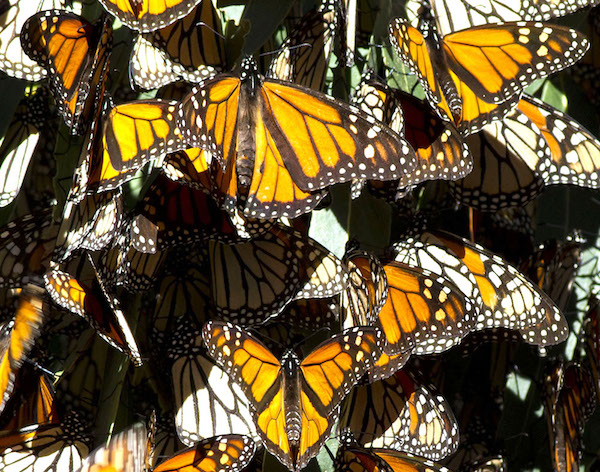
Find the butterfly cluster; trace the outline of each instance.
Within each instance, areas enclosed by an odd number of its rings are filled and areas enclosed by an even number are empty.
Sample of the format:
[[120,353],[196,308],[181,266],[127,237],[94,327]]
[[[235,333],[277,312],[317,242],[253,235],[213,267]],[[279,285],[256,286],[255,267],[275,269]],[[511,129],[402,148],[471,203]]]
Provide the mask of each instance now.
[[[108,0],[0,0],[0,67],[7,90],[19,90],[0,148],[0,459],[1,472],[181,472],[299,470],[356,472],[445,471],[499,471],[529,467],[569,471],[593,460],[600,449],[582,435],[600,399],[600,377],[599,250],[585,238],[597,236],[599,217],[589,218],[587,228],[536,245],[543,214],[536,206],[546,185],[600,189],[600,141],[578,121],[548,103],[566,68],[580,82],[591,40],[570,26],[569,18],[595,18],[595,0],[322,0],[318,1]],[[530,387],[524,398],[510,388],[520,379]],[[567,233],[573,228],[566,218],[559,225]]]

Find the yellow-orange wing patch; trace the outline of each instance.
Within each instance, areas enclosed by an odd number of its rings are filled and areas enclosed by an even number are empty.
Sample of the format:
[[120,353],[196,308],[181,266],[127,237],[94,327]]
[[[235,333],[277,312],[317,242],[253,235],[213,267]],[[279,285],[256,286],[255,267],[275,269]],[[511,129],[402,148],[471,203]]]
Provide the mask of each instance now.
[[124,24],[137,31],[144,32],[150,32],[166,26],[188,14],[201,0],[100,0],[100,3],[104,6],[106,10],[117,18]]
[[542,178],[548,185],[557,184],[568,184],[591,188],[600,188],[600,142],[587,130],[572,118],[538,99],[530,96],[524,95],[517,108],[530,119],[537,127],[543,136],[551,151],[552,162],[549,168],[540,172]]
[[433,104],[437,106],[437,110],[441,117],[448,121],[452,121],[452,113],[444,96],[437,78],[435,69],[425,39],[419,30],[413,27],[404,19],[397,18],[389,25],[389,30],[390,38],[396,52],[411,71],[417,75],[427,95],[428,100]]
[[471,330],[474,320],[472,316],[475,309],[473,302],[468,298],[451,282],[425,269],[416,268],[397,262],[390,262],[384,265],[389,288],[388,298],[380,312],[377,324],[384,332],[388,343],[387,352],[395,354],[411,351],[420,354],[442,352],[459,343]]
[[215,159],[226,169],[236,161],[238,147],[238,108],[240,93],[240,79],[229,75],[220,75],[214,79],[204,82],[201,87],[196,87],[181,103],[178,114],[181,118],[183,135],[188,147],[195,147],[208,150]]
[[491,103],[500,103],[520,92],[535,79],[542,78],[568,67],[582,57],[590,44],[584,36],[569,28],[553,25],[531,22],[506,22],[500,25],[487,25],[470,28],[444,36],[442,43],[448,67],[482,99]]
[[92,25],[83,18],[72,13],[60,10],[47,10],[39,13],[30,18],[23,26],[21,41],[25,52],[33,59],[48,70],[56,103],[67,124],[75,135],[81,132],[98,104],[96,100],[97,89],[103,87],[106,79],[108,62],[112,45],[112,26],[107,19],[97,26]]
[[248,436],[236,435],[232,434],[205,439],[193,447],[179,452],[154,468],[154,472],[215,472],[221,470],[242,470],[248,465],[254,455],[256,448],[255,444]]
[[[346,105],[323,94],[295,85],[273,80],[263,82],[261,99],[262,117],[266,127],[271,135],[284,164],[296,184],[303,190],[311,191],[354,179],[394,180],[400,178],[416,166],[416,157],[410,145],[396,133],[357,108]],[[264,153],[257,143],[256,154]]]
[[16,373],[30,350],[38,334],[44,315],[44,306],[42,298],[42,290],[29,284],[22,292],[17,310],[14,319],[0,328],[0,412],[3,411],[13,390]]
[[143,100],[120,105],[112,109],[104,125],[103,148],[105,153],[109,156],[112,167],[118,171],[136,169],[152,159],[156,159],[162,155],[188,147],[182,143],[180,132],[175,123],[175,115],[177,102],[158,100]]
[[216,361],[220,365],[224,367],[235,382],[241,386],[248,397],[257,407],[270,399],[269,391],[280,382],[280,361],[259,341],[249,334],[229,323],[216,322],[208,321],[203,330],[203,337],[209,353]]

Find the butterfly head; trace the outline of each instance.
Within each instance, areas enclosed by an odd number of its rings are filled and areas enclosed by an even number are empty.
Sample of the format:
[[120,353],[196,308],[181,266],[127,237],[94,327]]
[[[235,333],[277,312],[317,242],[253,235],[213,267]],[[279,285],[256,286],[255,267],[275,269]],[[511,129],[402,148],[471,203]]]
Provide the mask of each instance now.
[[246,56],[242,61],[240,66],[241,70],[240,77],[241,82],[248,82],[253,90],[260,84],[260,75],[258,70],[258,66],[255,60],[252,56]]
[[281,364],[285,372],[289,375],[294,375],[297,371],[298,367],[300,364],[299,359],[297,355],[293,350],[289,349],[283,355],[281,359]]

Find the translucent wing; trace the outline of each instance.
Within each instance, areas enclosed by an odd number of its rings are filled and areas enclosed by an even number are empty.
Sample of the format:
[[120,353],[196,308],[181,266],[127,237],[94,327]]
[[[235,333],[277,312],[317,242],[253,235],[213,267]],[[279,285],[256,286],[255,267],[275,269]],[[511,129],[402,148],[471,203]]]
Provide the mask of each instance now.
[[475,327],[476,330],[494,327],[503,327],[514,330],[529,327],[541,322],[549,315],[551,320],[559,311],[552,301],[515,268],[498,256],[488,251],[482,247],[450,234],[438,232],[434,234],[426,232],[421,239],[425,242],[440,246],[451,252],[460,259],[469,269],[475,277],[483,302],[482,310]]
[[439,31],[443,35],[475,26],[512,21],[544,21],[554,18],[564,16],[576,10],[594,4],[596,0],[567,0],[563,1],[543,0],[526,1],[520,0],[509,1],[499,0],[432,0],[431,5]]
[[172,362],[171,372],[176,409],[175,422],[178,435],[184,444],[191,446],[202,439],[222,434],[241,433],[256,438],[257,434],[248,400],[237,384],[232,382],[228,374],[216,365],[206,354],[200,331],[190,323],[180,319],[177,328],[173,333],[172,340],[168,347],[168,355]]
[[357,386],[350,395],[342,408],[340,423],[342,427],[350,429],[359,445],[370,448],[385,448],[398,450],[435,460],[443,459],[454,451],[458,444],[458,425],[448,403],[435,389],[420,382],[413,372],[405,369],[397,372],[389,378],[366,385]]
[[94,280],[90,286],[78,280],[67,273],[57,269],[52,269],[44,275],[47,290],[56,303],[87,320],[104,340],[122,352],[129,356],[136,365],[141,365],[142,361],[136,342],[123,313],[120,309],[118,300],[107,293],[99,279]]
[[34,81],[39,81],[47,76],[47,71],[23,52],[19,35],[26,20],[40,11],[45,10],[64,8],[65,4],[64,0],[43,0],[25,3],[18,0],[9,0],[4,2],[0,11],[0,45],[0,69],[12,77]]
[[538,196],[544,185],[543,175],[551,166],[551,151],[536,125],[516,109],[502,121],[497,121],[486,126],[479,133],[468,136],[466,142],[474,158],[474,170],[462,180],[451,183],[451,190],[456,199],[463,204],[486,211],[494,211],[504,208],[524,205]]
[[600,188],[600,142],[588,131],[575,120],[536,98],[524,95],[518,106],[519,111],[526,115],[537,127],[550,148],[552,160],[548,168],[541,172],[541,176],[547,185],[560,184],[567,184],[590,188]]
[[213,298],[218,312],[229,319],[233,318],[241,323],[259,323],[268,317],[277,315],[289,302],[296,298],[327,297],[337,294],[346,286],[346,273],[339,260],[316,242],[302,237],[298,232],[282,226],[275,226],[267,233],[250,241],[232,245],[211,242],[210,252]]
[[0,466],[5,470],[23,472],[31,470],[32,463],[37,471],[50,472],[57,470],[68,472],[74,472],[78,470],[84,457],[88,454],[91,438],[84,433],[84,429],[76,417],[64,418],[62,424],[54,424],[32,425],[21,429],[12,431],[4,430],[0,433],[0,444],[2,448],[0,455]]
[[98,470],[113,470],[117,472],[125,472],[135,470],[142,470],[146,463],[147,445],[147,435],[145,426],[141,424],[137,424],[110,438],[108,445],[99,447],[90,453],[84,460],[81,467],[77,472],[90,472]]
[[348,267],[349,275],[349,282],[347,287],[342,293],[341,304],[344,311],[343,328],[371,325],[377,320],[378,315],[388,296],[388,287],[386,274],[379,260],[370,253],[354,250],[346,253],[343,260]]
[[308,13],[294,26],[286,40],[282,43],[279,53],[272,60],[267,76],[285,81],[293,82],[315,90],[322,91],[331,53],[333,49],[334,37],[338,28],[334,2],[329,0],[323,3],[318,9],[312,10]]
[[130,77],[135,84],[147,89],[158,88],[181,78],[190,82],[198,82],[212,76],[225,65],[225,59],[224,41],[221,31],[221,22],[211,0],[202,0],[190,13],[169,25],[152,32],[139,36],[130,63]]

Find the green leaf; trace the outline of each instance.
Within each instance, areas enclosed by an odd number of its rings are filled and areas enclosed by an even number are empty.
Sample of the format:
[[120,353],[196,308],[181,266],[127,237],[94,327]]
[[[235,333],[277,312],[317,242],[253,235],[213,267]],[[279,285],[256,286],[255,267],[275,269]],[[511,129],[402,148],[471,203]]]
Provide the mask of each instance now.
[[293,0],[250,0],[243,13],[242,20],[246,20],[250,22],[250,31],[247,37],[244,49],[244,53],[252,53],[258,50],[276,30],[288,13],[293,3]]

